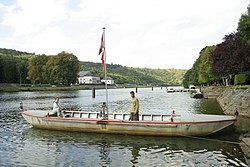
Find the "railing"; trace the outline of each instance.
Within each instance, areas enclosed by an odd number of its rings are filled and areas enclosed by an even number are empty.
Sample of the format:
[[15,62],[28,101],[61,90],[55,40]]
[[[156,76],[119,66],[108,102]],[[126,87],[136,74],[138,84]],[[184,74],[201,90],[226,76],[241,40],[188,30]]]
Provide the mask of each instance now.
[[[172,121],[176,121],[180,120],[181,115],[169,114],[139,114],[139,120],[146,121],[166,121],[170,122],[172,117]],[[76,111],[72,111],[70,112],[66,112],[65,115],[67,115],[70,117],[78,118],[95,119],[102,119],[102,115],[98,112],[86,112]],[[114,113],[108,115],[109,119],[127,120],[129,120],[130,116],[130,114],[128,113]]]

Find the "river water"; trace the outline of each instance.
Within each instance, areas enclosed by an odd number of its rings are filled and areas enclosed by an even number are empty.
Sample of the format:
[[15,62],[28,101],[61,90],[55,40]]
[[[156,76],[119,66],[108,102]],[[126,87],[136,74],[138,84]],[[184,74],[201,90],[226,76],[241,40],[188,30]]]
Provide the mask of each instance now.
[[[22,102],[25,109],[46,109],[51,108],[54,97],[59,97],[62,105],[67,108],[79,109],[89,111],[101,111],[100,104],[106,100],[105,94],[105,90],[96,90],[96,98],[92,98],[92,90],[81,90],[79,91],[55,92],[30,92],[4,93],[0,94],[0,166],[87,166],[112,166],[116,167],[121,166],[167,166],[197,167],[216,166],[247,166],[244,156],[238,144],[240,133],[236,126],[232,126],[222,131],[210,136],[200,138],[182,137],[168,137],[146,136],[120,135],[71,132],[42,130],[33,128],[24,120],[20,114],[19,104]],[[167,93],[165,88],[141,88],[136,95],[139,99],[141,113],[169,113],[173,110],[181,114],[199,113],[210,114],[222,114],[222,111],[215,99],[196,99],[190,98],[189,94],[184,92]],[[108,89],[109,112],[129,112],[130,108],[130,97],[129,92],[134,89]]]

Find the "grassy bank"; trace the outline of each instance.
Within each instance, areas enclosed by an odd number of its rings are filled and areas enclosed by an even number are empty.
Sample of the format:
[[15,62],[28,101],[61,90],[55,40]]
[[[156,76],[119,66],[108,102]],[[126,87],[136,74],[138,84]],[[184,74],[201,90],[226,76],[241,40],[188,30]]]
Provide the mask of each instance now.
[[97,89],[101,89],[105,87],[102,85],[95,86],[93,85],[82,85],[80,86],[64,86],[56,87],[46,86],[48,87],[41,86],[25,87],[0,87],[0,92],[13,92],[30,91],[65,91],[82,90],[88,90],[93,88],[94,86]]
[[[87,85],[69,86],[60,86],[62,85],[56,86],[51,86],[47,85],[47,86],[42,85],[30,86],[31,85],[27,86],[27,85],[25,86],[4,86],[0,87],[0,92],[21,92],[30,91],[28,92],[37,91],[66,91],[83,90],[90,90],[94,88],[97,89],[105,89],[105,85]],[[135,88],[135,85],[119,85],[119,88]],[[109,85],[108,88],[111,89],[116,88],[116,86],[114,85]],[[145,86],[138,86],[138,88],[147,87]]]

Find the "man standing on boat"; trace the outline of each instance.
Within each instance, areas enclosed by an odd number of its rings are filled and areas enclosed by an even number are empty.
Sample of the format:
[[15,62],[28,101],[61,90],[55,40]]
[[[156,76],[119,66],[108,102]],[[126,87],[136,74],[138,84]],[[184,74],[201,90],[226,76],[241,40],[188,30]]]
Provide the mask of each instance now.
[[53,105],[53,114],[50,116],[60,116],[60,111],[61,113],[62,108],[60,104],[59,99],[60,98],[56,97],[54,102]]
[[135,97],[135,95],[134,91],[131,91],[130,94],[132,98],[131,102],[131,106],[130,119],[128,120],[137,120],[138,122],[139,118],[139,102],[138,98]]

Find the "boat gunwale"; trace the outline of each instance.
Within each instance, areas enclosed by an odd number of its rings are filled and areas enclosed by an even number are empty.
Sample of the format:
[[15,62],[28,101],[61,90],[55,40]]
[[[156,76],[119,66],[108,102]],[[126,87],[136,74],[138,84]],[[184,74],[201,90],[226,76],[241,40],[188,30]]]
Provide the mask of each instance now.
[[34,117],[36,118],[49,120],[72,121],[86,122],[93,123],[107,123],[105,124],[112,123],[127,123],[135,125],[136,124],[172,124],[176,125],[185,124],[204,124],[211,123],[228,122],[234,122],[238,119],[235,117],[230,119],[220,120],[202,121],[195,122],[197,121],[190,122],[192,121],[183,122],[159,121],[143,121],[141,120],[137,121],[129,120],[111,119],[106,120],[104,119],[83,118],[78,118],[70,117],[66,118],[60,117],[56,117],[38,116],[26,113],[25,114],[25,111],[20,113],[23,115],[25,115],[30,117]]

